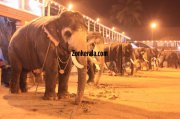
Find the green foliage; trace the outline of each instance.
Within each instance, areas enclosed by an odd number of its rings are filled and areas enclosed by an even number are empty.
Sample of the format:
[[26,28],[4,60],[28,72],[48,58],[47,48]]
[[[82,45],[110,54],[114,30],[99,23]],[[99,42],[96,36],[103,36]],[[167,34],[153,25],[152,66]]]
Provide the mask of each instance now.
[[112,20],[120,24],[121,25],[126,27],[133,26],[141,25],[142,23],[142,18],[141,16],[143,8],[142,10],[142,4],[140,0],[120,0],[118,4],[112,6],[111,13],[112,16],[111,17]]

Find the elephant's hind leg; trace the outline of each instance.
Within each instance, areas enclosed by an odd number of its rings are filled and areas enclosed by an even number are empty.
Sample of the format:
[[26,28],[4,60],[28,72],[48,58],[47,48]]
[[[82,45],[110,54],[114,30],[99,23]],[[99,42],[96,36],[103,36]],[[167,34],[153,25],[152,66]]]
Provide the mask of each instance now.
[[18,58],[13,51],[13,53],[11,52],[9,52],[9,57],[11,62],[12,72],[12,77],[10,78],[12,78],[10,82],[10,89],[11,93],[19,93],[19,89],[20,79],[20,75],[22,70],[22,66],[19,59]]
[[22,71],[20,77],[20,86],[21,92],[25,93],[26,91],[27,93],[27,71],[23,70]]

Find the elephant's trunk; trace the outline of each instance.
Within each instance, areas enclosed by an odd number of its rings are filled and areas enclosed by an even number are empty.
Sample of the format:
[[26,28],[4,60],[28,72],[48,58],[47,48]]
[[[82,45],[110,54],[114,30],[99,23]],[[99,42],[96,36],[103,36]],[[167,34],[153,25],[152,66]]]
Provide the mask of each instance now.
[[79,63],[83,65],[84,67],[80,69],[79,67],[78,70],[78,82],[77,95],[75,100],[75,104],[80,104],[80,103],[82,100],[84,92],[86,81],[87,66],[87,57],[85,56],[78,56],[77,59],[79,62]]
[[134,65],[135,64],[132,58],[130,58],[131,63]]
[[100,62],[100,70],[98,70],[98,72],[95,78],[96,83],[94,84],[97,85],[99,84],[99,81],[104,70],[104,64],[105,60],[104,62],[104,57],[100,57],[96,59]]

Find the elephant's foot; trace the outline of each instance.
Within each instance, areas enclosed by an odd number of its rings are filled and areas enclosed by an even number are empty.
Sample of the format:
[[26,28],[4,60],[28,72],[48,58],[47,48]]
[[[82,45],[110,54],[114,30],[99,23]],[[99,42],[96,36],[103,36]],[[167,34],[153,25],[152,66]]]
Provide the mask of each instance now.
[[10,92],[13,94],[17,94],[20,93],[19,89],[17,88],[10,88]]
[[64,93],[58,93],[58,99],[68,99],[72,97],[75,97],[75,94],[71,94],[68,92]]
[[27,83],[25,82],[21,82],[20,85],[20,89],[22,93],[24,93],[28,92],[27,85]]
[[99,84],[99,82],[97,82],[93,85],[98,86]]
[[45,100],[57,100],[58,99],[56,93],[52,94],[45,94],[43,98]]
[[28,92],[28,89],[27,88],[23,88],[23,90],[21,87],[21,92],[24,93]]
[[10,83],[10,92],[14,94],[16,94],[20,93],[19,86],[13,83]]
[[80,93],[76,96],[74,104],[77,105],[79,105],[82,101],[83,96],[83,92],[78,92]]
[[91,85],[94,84],[94,80],[88,79],[87,82],[87,84]]

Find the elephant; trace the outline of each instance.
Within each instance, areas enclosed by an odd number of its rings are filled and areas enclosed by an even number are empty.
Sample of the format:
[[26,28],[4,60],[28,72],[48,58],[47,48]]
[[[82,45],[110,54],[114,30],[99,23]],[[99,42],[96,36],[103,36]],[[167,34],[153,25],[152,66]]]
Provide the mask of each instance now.
[[167,67],[175,67],[177,69],[179,65],[179,54],[178,53],[174,51],[169,51],[171,52],[167,51],[162,51],[159,56],[160,62],[160,67],[163,67],[163,64],[166,60],[167,64]]
[[[89,79],[88,77],[87,83],[95,83],[95,85],[98,85],[99,83],[99,81],[103,72],[104,68],[104,56],[93,56],[94,58],[97,62],[96,64],[91,60],[93,59],[88,58],[88,73]],[[87,49],[93,49],[93,51],[97,53],[100,52],[104,52],[104,39],[100,33],[96,32],[90,32],[87,37],[88,44],[92,44],[87,46],[91,47]],[[96,74],[96,69],[97,65],[101,65],[100,66],[98,70]]]
[[159,63],[158,62],[158,50],[154,48],[145,48],[139,47],[141,48],[135,48],[134,51],[136,62],[135,60],[136,64],[135,62],[136,65],[139,64],[137,67],[139,67],[136,69],[144,70],[142,69],[146,68],[146,70],[155,69],[155,67],[157,68]]
[[11,78],[11,68],[9,64],[8,53],[8,46],[10,39],[15,31],[16,29],[16,20],[1,16],[0,17],[0,59],[1,59],[3,63],[2,70],[2,81],[5,87],[9,87],[9,83]]
[[8,46],[10,39],[15,31],[16,31],[16,21],[13,19],[11,19],[6,17],[0,16],[0,47],[2,50],[2,54],[3,52],[4,59],[7,63],[8,64],[9,64],[8,53]]
[[152,70],[153,69],[158,68],[158,63],[159,65],[158,60],[158,53],[159,53],[157,49],[155,48],[145,48],[145,55],[144,53],[145,57],[144,55],[144,60],[147,61],[148,66],[148,70]]
[[[52,16],[40,17],[36,19],[24,26],[18,29],[12,37],[8,48],[8,52],[11,65],[12,69],[12,79],[10,83],[10,92],[12,93],[27,92],[27,87],[26,78],[27,72],[38,69],[42,69],[45,74],[45,92],[43,98],[45,100],[52,100],[61,99],[63,96],[68,95],[68,82],[71,70],[72,65],[72,61],[77,66],[78,70],[78,81],[77,94],[75,100],[75,104],[79,104],[82,100],[85,87],[86,80],[87,66],[87,56],[82,56],[72,57],[71,51],[87,51],[87,27],[83,17],[80,13],[71,11],[63,11],[60,15],[56,16]],[[55,91],[56,85],[56,80],[59,80],[58,92],[57,95]]]
[[130,67],[130,74],[133,75],[134,71],[134,57],[132,45],[129,43],[122,43],[116,42],[109,44],[105,44],[104,52],[108,52],[108,56],[105,56],[105,62],[112,62],[110,63],[117,65],[113,67],[117,68],[118,69],[114,71],[117,73],[121,73],[119,74],[124,75],[124,72],[127,71],[127,67]]

